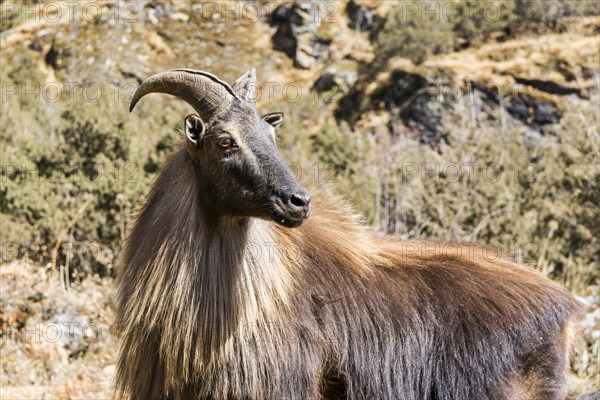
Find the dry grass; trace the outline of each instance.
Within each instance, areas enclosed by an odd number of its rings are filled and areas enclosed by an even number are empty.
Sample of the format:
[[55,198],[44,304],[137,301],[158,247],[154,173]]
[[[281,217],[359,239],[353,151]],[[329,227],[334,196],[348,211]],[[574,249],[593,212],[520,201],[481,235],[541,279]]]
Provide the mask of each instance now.
[[[112,281],[89,278],[76,287],[66,291],[61,286],[57,276],[50,274],[48,270],[29,263],[14,262],[0,266],[0,321],[1,325],[0,360],[0,398],[6,399],[110,399],[117,347],[114,337],[108,331],[113,319],[112,310],[109,305],[109,296],[112,289]],[[89,336],[83,337],[86,332]]]
[[447,71],[459,82],[471,82],[494,83],[507,87],[515,83],[515,77],[521,78],[540,79],[579,89],[588,89],[596,84],[594,77],[584,76],[583,71],[594,71],[600,63],[600,37],[594,33],[600,26],[600,16],[584,18],[586,30],[576,29],[562,33],[549,34],[533,37],[525,37],[501,43],[486,44],[479,48],[433,57],[424,64],[427,69],[441,69]]

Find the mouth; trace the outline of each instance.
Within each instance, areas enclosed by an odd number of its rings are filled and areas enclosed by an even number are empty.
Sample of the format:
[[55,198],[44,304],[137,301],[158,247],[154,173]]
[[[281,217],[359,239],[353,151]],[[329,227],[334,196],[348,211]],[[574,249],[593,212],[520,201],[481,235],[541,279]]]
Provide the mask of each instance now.
[[275,199],[270,202],[268,209],[268,215],[271,220],[280,225],[289,228],[294,228],[299,226],[309,217],[310,211],[310,207],[306,207],[301,209],[296,209],[288,210],[282,203],[280,199]]
[[270,213],[269,218],[270,216],[271,220],[282,226],[289,228],[293,228],[298,227],[304,222],[305,218],[299,218],[301,219],[291,217],[276,213]]

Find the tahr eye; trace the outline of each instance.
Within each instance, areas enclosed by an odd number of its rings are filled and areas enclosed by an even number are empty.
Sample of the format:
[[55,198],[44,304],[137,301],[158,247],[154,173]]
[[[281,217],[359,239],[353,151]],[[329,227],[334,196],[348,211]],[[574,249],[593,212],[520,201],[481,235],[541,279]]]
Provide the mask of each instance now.
[[229,138],[224,138],[219,141],[218,144],[221,148],[226,149],[232,146],[233,144],[233,140]]

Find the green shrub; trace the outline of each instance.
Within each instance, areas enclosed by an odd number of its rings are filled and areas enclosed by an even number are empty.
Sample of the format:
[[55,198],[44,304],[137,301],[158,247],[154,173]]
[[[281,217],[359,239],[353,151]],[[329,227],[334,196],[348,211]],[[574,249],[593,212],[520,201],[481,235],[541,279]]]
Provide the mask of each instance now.
[[439,5],[439,1],[413,1],[409,2],[399,2],[388,14],[382,31],[378,33],[375,51],[379,62],[383,62],[395,56],[410,58],[416,63],[421,63],[429,56],[449,52],[454,48],[454,41],[453,26],[448,18],[442,18],[439,13],[428,14],[421,11],[429,6],[431,10]]
[[483,1],[473,0],[413,0],[399,2],[388,13],[383,29],[378,34],[375,44],[376,66],[382,67],[391,58],[396,56],[408,58],[417,63],[421,63],[429,56],[480,45],[493,38],[503,39],[526,32],[561,30],[560,18],[571,16],[600,15],[600,3],[592,0],[517,0],[507,1],[487,0]]
[[598,116],[592,104],[575,104],[566,112],[554,135],[526,144],[522,128],[503,129],[491,123],[473,127],[468,120],[468,110],[459,105],[456,112],[445,121],[449,144],[441,144],[439,150],[422,145],[416,140],[406,137],[390,137],[386,131],[362,132],[333,124],[326,124],[323,133],[314,137],[314,153],[323,164],[332,164],[337,178],[336,187],[356,204],[377,232],[397,235],[410,239],[428,238],[438,240],[474,242],[515,258],[555,278],[561,279],[571,290],[584,291],[586,287],[597,282],[600,276],[595,266],[600,262],[599,223],[600,173],[598,169],[597,136]]
[[[112,275],[114,264],[135,208],[149,189],[157,168],[148,168],[149,164],[159,165],[165,158],[177,136],[173,131],[179,112],[169,113],[156,112],[161,107],[156,99],[145,102],[139,111],[143,118],[128,114],[126,104],[115,102],[110,89],[104,87],[102,92],[108,94],[93,102],[55,103],[50,106],[42,101],[22,102],[20,98],[9,98],[11,113],[2,129],[3,164],[1,173],[0,212],[2,227],[3,261],[26,257],[40,264],[52,263],[52,249],[59,243],[57,266],[71,264],[69,279],[77,279],[89,274]],[[24,75],[21,79],[34,79]]]

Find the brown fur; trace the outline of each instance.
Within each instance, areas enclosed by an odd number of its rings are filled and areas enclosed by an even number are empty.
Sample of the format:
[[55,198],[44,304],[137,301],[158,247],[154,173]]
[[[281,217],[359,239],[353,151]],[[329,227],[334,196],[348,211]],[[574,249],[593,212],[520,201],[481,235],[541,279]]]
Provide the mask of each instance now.
[[118,280],[119,306],[117,325],[121,333],[121,351],[117,369],[116,396],[140,399],[389,399],[425,400],[432,399],[565,399],[565,370],[568,364],[569,333],[580,306],[564,289],[529,269],[470,245],[404,241],[373,238],[342,200],[317,187],[312,190],[313,215],[299,227],[291,230],[262,219],[227,219],[215,227],[199,205],[204,190],[183,146],[168,162],[140,214],[123,251]]

